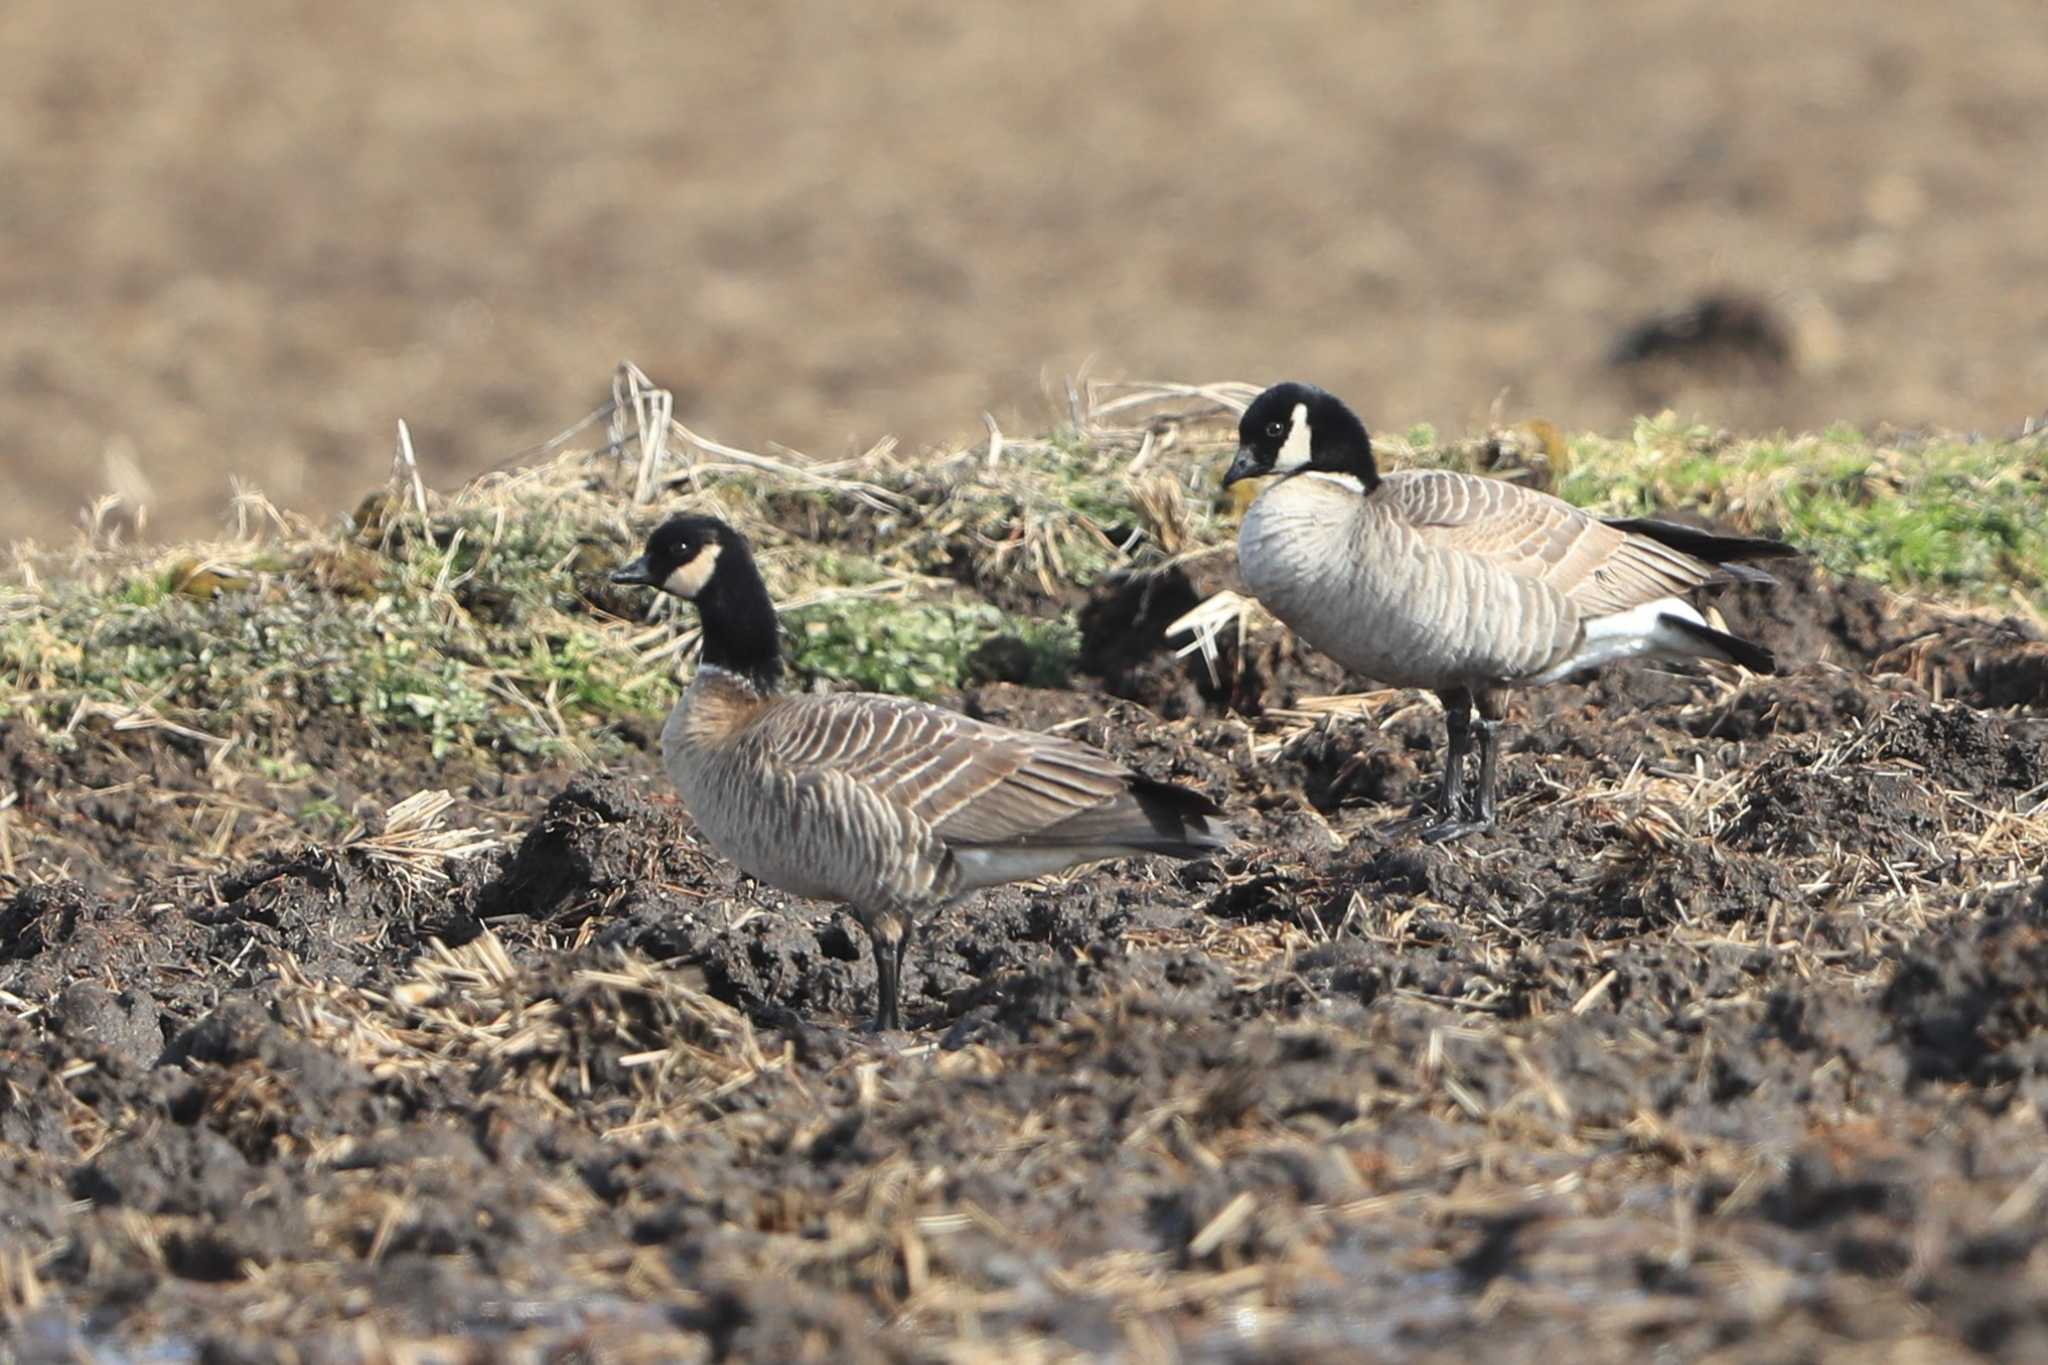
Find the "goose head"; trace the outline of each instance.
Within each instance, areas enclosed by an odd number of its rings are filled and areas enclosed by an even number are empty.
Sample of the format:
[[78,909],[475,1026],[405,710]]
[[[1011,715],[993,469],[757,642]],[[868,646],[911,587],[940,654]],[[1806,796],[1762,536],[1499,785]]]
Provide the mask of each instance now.
[[728,524],[711,517],[680,515],[665,521],[651,534],[641,556],[611,573],[610,579],[614,584],[651,586],[685,600],[694,602],[711,584],[729,544],[737,546],[739,557],[748,557],[745,541]]
[[1379,482],[1368,431],[1358,417],[1338,397],[1312,385],[1290,381],[1267,388],[1247,407],[1239,426],[1240,446],[1223,480],[1225,487],[1247,478],[1290,475],[1310,470],[1351,476],[1368,492]]
[[763,688],[772,688],[781,673],[779,633],[775,609],[745,537],[720,519],[696,515],[678,515],[662,523],[649,537],[642,555],[609,575],[614,584],[651,586],[696,605],[703,628],[703,662],[747,677]]

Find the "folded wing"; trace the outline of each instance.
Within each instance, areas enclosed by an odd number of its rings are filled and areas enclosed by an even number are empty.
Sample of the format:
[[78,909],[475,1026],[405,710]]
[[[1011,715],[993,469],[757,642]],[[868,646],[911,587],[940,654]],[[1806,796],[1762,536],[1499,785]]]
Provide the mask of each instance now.
[[[1668,523],[1643,521],[1609,524],[1553,496],[1506,482],[1447,471],[1405,471],[1386,478],[1384,485],[1424,543],[1446,551],[1471,556],[1496,569],[1542,582],[1567,597],[1585,617],[1598,618],[1715,583],[1768,577],[1757,571],[1713,562],[1692,550],[1713,554],[1716,546],[1726,547],[1729,560],[1791,552],[1776,542],[1717,536]],[[1651,528],[1673,532],[1661,538]]]
[[944,709],[898,698],[842,695],[781,708],[771,737],[780,760],[794,767],[833,770],[875,798],[915,817],[951,845],[1109,846],[1190,856],[1228,840],[1216,806],[1201,794],[1137,775],[1098,751],[1068,739],[990,725]]

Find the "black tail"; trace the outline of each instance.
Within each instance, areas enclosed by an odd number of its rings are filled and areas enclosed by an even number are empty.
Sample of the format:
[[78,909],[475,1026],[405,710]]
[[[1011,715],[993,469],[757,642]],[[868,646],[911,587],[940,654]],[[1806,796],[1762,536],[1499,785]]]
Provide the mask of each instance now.
[[1235,841],[1235,832],[1222,818],[1222,809],[1208,796],[1193,789],[1134,774],[1127,780],[1130,794],[1155,831],[1157,840],[1134,841],[1145,850],[1180,858],[1199,858],[1229,846]]
[[1113,855],[1097,852],[1086,856],[1099,857],[1146,853],[1185,859],[1199,858],[1224,850],[1235,842],[1235,833],[1221,817],[1221,808],[1207,796],[1189,788],[1128,773],[1122,795],[1015,840],[1016,845],[1046,848],[1070,847],[1081,857],[1080,850],[1113,848],[1121,851]]
[[1759,674],[1773,674],[1778,670],[1774,653],[1764,646],[1669,613],[1659,613],[1658,622],[1710,647],[1717,655]]
[[1605,524],[1629,534],[1644,536],[1705,562],[1728,568],[1730,576],[1740,581],[1775,582],[1763,571],[1737,567],[1740,561],[1794,557],[1802,553],[1795,547],[1776,539],[1727,535],[1653,518],[1606,519]]

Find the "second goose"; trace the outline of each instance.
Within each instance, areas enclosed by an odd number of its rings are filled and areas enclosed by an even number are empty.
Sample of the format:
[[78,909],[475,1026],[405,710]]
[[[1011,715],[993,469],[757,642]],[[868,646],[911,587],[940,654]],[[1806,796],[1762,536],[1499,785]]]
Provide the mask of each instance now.
[[[1602,520],[1549,494],[1497,480],[1437,469],[1379,473],[1365,426],[1340,399],[1311,385],[1283,382],[1258,395],[1240,420],[1240,446],[1223,482],[1275,475],[1247,510],[1237,540],[1240,574],[1250,591],[1297,634],[1353,671],[1389,684],[1433,689],[1444,703],[1448,739],[1439,821],[1423,833],[1432,842],[1488,828],[1494,823],[1498,735],[1508,688],[1546,684],[1620,659],[1717,660],[1765,673],[1776,671],[1769,649],[1710,627],[1682,595],[1703,587],[1735,581],[1774,581],[1745,562],[1797,554],[1777,540],[1727,536],[1651,519]],[[1467,806],[1463,772],[1478,714],[1479,780]]]
[[1200,792],[1143,777],[1088,746],[1063,738],[1000,727],[924,703],[875,694],[788,695],[780,691],[782,664],[777,614],[744,537],[718,519],[680,515],[656,529],[641,557],[612,574],[614,583],[650,585],[696,604],[702,623],[701,664],[661,733],[664,764],[700,830],[718,850],[759,881],[799,895],[846,904],[872,941],[878,988],[877,1029],[898,1028],[901,968],[921,917],[976,890],[1101,860],[1149,854],[1189,860],[1222,850],[1233,837],[1217,806]]

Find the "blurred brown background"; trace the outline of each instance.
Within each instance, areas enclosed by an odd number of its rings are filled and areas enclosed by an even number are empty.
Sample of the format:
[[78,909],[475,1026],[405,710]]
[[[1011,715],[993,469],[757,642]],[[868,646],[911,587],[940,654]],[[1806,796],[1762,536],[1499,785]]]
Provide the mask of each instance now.
[[[1102,376],[1321,380],[1390,430],[1423,420],[1462,433],[1500,413],[1608,429],[1663,401],[1744,427],[1889,420],[2005,432],[2048,405],[2048,25],[2038,0],[1866,3],[1448,0],[1400,5],[1041,3],[420,5],[283,1],[227,5],[12,0],[0,10],[0,449],[10,481],[0,536],[62,537],[87,496],[111,484],[150,502],[156,532],[216,527],[234,472],[295,507],[336,510],[386,474],[394,419],[410,418],[429,480],[445,485],[546,435],[600,401],[613,363],[630,356],[678,392],[678,416],[720,439],[838,455],[893,430],[913,449],[979,432],[979,412],[1042,425],[1041,381],[1092,358]],[[1719,289],[1744,299],[1693,324],[1733,338],[1713,354],[1626,369],[1605,362],[1628,325]]]

